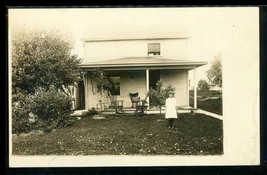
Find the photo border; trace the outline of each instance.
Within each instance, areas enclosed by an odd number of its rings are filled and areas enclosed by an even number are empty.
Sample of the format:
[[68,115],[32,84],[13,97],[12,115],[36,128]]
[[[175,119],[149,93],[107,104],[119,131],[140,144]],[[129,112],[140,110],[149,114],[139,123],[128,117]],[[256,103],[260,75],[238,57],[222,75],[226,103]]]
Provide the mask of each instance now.
[[[266,129],[267,131],[266,122],[266,101],[267,97],[265,89],[267,89],[267,79],[266,74],[267,76],[265,65],[267,65],[266,60],[266,49],[264,49],[267,44],[266,35],[264,31],[267,31],[267,8],[260,6],[260,83],[261,81],[260,88],[260,136],[261,150],[260,148],[261,166],[211,166],[189,166],[181,167],[183,166],[175,167],[111,167],[100,167],[96,168],[92,167],[88,168],[84,167],[77,167],[47,168],[9,168],[8,165],[9,164],[8,151],[5,152],[6,158],[7,171],[5,171],[9,174],[21,173],[25,174],[32,173],[51,173],[84,174],[82,173],[109,174],[135,174],[160,173],[167,172],[170,174],[182,174],[191,173],[195,174],[206,173],[218,173],[222,174],[233,173],[252,173],[256,172],[258,173],[262,173],[267,170],[266,168],[267,164],[267,158]],[[7,27],[5,32],[3,32],[4,37],[6,40],[4,44],[7,46]],[[4,123],[8,136],[8,116],[7,119]],[[6,75],[5,79],[7,77],[8,69],[6,65],[5,68],[6,72],[1,75]],[[6,150],[8,150],[8,143],[9,138],[5,136],[7,145]],[[6,91],[8,88],[7,78],[5,82],[6,86]],[[7,57],[7,48],[5,52]],[[5,102],[8,101],[8,97],[7,97]],[[58,8],[66,8],[62,6]],[[8,112],[8,104],[6,110]],[[6,62],[8,64],[8,57]]]

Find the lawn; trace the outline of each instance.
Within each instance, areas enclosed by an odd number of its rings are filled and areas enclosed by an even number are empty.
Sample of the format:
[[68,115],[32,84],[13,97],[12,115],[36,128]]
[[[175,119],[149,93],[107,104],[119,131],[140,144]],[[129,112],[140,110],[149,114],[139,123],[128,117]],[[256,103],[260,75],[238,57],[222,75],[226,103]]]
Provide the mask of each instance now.
[[[213,95],[214,91],[210,91],[210,92],[204,94],[200,92],[198,92],[197,103],[197,107],[200,109],[208,111],[216,114],[221,115],[223,114],[222,107],[222,93]],[[189,105],[192,107],[194,106],[194,100],[193,91],[190,91]]]
[[16,155],[218,155],[223,154],[223,136],[222,121],[202,114],[181,114],[174,124],[176,128],[172,129],[167,129],[167,124],[164,118],[157,115],[150,114],[141,117],[125,116],[118,116],[110,115],[103,119],[94,120],[92,116],[86,116],[74,121],[71,127],[64,128],[55,130],[50,133],[33,132],[29,134],[13,135],[13,154]]

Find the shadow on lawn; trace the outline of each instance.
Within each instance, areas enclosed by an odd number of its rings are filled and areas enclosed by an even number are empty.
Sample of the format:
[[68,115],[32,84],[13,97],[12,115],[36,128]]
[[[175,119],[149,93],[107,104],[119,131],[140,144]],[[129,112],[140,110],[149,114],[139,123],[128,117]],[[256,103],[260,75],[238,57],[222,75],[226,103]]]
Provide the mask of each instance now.
[[72,127],[58,129],[51,133],[39,134],[33,134],[25,136],[13,137],[13,154],[18,155],[218,155],[223,154],[223,132],[222,121],[202,114],[197,114],[193,115],[187,114],[180,114],[178,119],[174,123],[175,129],[167,129],[167,123],[164,118],[154,115],[147,115],[139,118],[131,116],[106,116],[106,118],[101,120],[95,120],[90,116],[86,116],[79,120],[75,121]]

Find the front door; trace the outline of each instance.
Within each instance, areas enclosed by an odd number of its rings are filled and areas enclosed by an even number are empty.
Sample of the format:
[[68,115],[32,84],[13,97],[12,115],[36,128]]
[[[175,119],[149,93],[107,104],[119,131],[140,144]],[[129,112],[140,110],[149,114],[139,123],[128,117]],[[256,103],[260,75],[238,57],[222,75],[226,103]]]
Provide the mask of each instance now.
[[160,70],[149,70],[149,89],[154,88],[152,89],[156,89],[156,84],[160,79]]
[[77,110],[80,110],[85,109],[85,94],[84,81],[79,81],[77,84],[77,89],[76,98],[76,102]]

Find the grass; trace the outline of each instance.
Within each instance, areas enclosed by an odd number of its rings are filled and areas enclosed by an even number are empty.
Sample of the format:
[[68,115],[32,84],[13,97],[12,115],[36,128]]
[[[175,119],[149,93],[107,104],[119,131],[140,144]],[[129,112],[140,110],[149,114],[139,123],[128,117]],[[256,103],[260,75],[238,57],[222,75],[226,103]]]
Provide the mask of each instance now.
[[167,123],[164,118],[151,114],[139,118],[131,116],[108,116],[104,119],[96,120],[89,116],[84,117],[80,120],[75,120],[72,126],[67,128],[58,129],[50,133],[42,133],[34,132],[30,134],[23,134],[19,136],[13,135],[13,154],[16,155],[219,155],[223,153],[223,136],[222,121],[211,117],[200,114],[190,115],[192,114],[181,114],[174,124],[176,128],[172,129],[167,129]]
[[[203,110],[205,110],[216,114],[221,115],[223,114],[222,107],[222,94],[218,92],[211,91],[206,93],[198,92],[197,105],[197,107]],[[194,106],[194,102],[193,91],[190,92],[189,104],[192,108]],[[208,97],[217,97],[216,99],[212,99]]]

